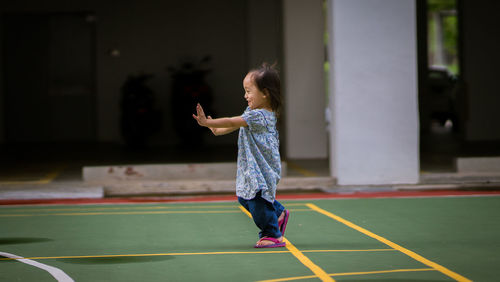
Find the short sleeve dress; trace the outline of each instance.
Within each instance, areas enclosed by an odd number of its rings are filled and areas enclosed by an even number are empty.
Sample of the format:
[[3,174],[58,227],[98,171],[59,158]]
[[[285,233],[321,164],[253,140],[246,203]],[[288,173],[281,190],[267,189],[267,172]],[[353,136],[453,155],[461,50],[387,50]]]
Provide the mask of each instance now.
[[281,162],[279,150],[279,136],[276,127],[276,123],[277,119],[275,113],[262,109],[251,110],[248,106],[241,117],[247,122],[248,127],[241,127],[239,131],[236,189],[237,196],[247,200],[253,199],[260,190],[262,197],[272,203],[275,199],[277,185],[281,177]]

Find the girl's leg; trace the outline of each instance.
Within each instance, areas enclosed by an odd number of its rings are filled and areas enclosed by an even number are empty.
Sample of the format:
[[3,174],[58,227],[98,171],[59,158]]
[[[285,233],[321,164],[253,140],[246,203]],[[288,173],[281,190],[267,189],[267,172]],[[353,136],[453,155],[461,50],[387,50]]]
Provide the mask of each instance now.
[[285,209],[283,205],[276,200],[275,200],[273,204],[274,208],[276,212],[276,216],[279,218],[282,214]]
[[276,211],[274,205],[261,197],[261,193],[259,192],[254,199],[248,200],[246,202],[249,211],[252,215],[253,220],[259,229],[261,230],[259,234],[259,238],[266,237],[278,238],[282,237],[278,224],[278,216],[276,216]]
[[247,211],[249,211],[248,202],[249,201],[242,198],[238,197],[238,201],[242,207],[243,206]]
[[276,200],[275,200],[273,204],[275,208],[276,212],[276,216],[278,217],[278,223],[279,229],[283,236],[284,236],[288,221],[289,215],[289,211],[285,209],[283,205]]

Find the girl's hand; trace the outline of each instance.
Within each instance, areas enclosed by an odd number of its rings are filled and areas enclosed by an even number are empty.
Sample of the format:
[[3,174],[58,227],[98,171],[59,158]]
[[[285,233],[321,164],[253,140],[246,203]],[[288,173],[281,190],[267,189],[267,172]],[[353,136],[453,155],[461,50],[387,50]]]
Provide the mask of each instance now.
[[207,126],[207,119],[203,110],[200,104],[198,103],[196,108],[197,112],[197,115],[194,115],[193,113],[193,118],[197,121],[200,126]]

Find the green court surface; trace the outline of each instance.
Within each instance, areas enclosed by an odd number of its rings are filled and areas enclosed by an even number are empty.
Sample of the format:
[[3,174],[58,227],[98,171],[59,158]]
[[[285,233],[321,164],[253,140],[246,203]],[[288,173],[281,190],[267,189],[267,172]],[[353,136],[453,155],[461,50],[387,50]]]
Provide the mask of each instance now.
[[[0,281],[94,281],[319,281],[498,281],[500,261],[500,196],[481,197],[388,198],[358,199],[300,200],[283,201],[284,205],[292,211],[286,233],[287,248],[257,249],[252,247],[257,240],[257,229],[246,213],[234,202],[204,203],[157,203],[151,204],[0,206]],[[14,259],[14,255],[28,260]]]

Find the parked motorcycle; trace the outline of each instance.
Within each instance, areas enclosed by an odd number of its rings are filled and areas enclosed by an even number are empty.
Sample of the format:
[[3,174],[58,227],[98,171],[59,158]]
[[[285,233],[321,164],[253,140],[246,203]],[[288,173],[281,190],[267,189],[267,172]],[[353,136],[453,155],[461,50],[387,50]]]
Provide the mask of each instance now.
[[155,101],[153,91],[146,85],[146,81],[153,77],[153,75],[147,74],[141,74],[137,75],[130,75],[125,82],[121,89],[122,96],[121,103],[121,132],[126,144],[129,149],[140,149],[145,147],[150,136],[157,132],[161,127],[161,112],[155,109]]
[[199,103],[204,107],[206,113],[214,114],[211,109],[212,99],[212,89],[205,80],[206,75],[212,71],[208,65],[211,60],[211,56],[206,56],[196,63],[189,62],[183,63],[179,68],[169,67],[168,70],[170,72],[172,80],[172,87],[171,91],[172,99],[171,107],[172,118],[175,130],[181,140],[182,145],[188,146],[196,144],[202,144],[203,138],[204,128],[199,126],[190,114],[195,113],[196,104]]

